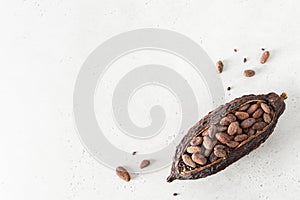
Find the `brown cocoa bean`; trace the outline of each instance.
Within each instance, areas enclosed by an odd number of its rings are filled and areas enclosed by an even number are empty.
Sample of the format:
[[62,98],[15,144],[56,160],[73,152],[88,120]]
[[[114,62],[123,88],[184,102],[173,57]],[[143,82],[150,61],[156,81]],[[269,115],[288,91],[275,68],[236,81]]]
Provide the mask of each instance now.
[[216,145],[214,148],[214,150],[219,149],[225,149],[225,146],[223,145]]
[[225,144],[230,141],[230,136],[228,134],[221,132],[219,133],[217,133],[216,136],[217,140],[224,144]]
[[218,73],[222,73],[223,71],[223,65],[222,61],[219,60],[216,64],[216,68]]
[[264,112],[269,114],[270,113],[270,109],[268,105],[264,103],[261,103],[261,108],[262,108]]
[[252,115],[253,118],[257,118],[261,117],[264,112],[261,108],[260,108],[256,110]]
[[235,113],[236,117],[240,120],[243,120],[249,118],[249,114],[246,112],[237,112]]
[[197,152],[201,152],[201,147],[197,146],[190,146],[187,148],[187,152],[192,154]]
[[227,118],[229,117],[223,117],[220,121],[220,125],[225,126],[229,125],[230,123],[229,119]]
[[237,135],[234,139],[234,141],[240,142],[245,140],[249,137],[248,136],[247,134],[240,134],[242,135]]
[[257,104],[253,104],[248,108],[247,113],[250,114],[254,113],[258,107],[258,105]]
[[256,123],[251,127],[255,130],[261,130],[268,125],[264,122],[258,122]]
[[244,105],[238,109],[240,110],[238,111],[245,111],[249,108],[250,104],[246,104]]
[[236,118],[235,115],[231,114],[228,114],[227,117],[230,123],[234,122],[235,120],[236,122]]
[[194,146],[195,145],[200,145],[201,144],[203,140],[202,137],[197,136],[199,137],[195,137],[190,141],[190,145]]
[[201,165],[205,165],[207,163],[207,159],[202,155],[198,153],[194,153],[192,156],[192,160],[197,163]]
[[264,51],[262,55],[260,60],[261,64],[267,63],[266,62],[268,59],[270,55],[270,52],[268,51]]
[[131,181],[130,180],[130,176],[127,170],[123,167],[120,166],[116,168],[116,173],[118,177],[127,182]]
[[150,161],[148,160],[143,160],[140,164],[140,169],[146,168],[146,167],[150,165]]
[[237,122],[232,122],[229,126],[227,132],[229,135],[235,135],[233,134],[237,133],[239,127],[239,123]]
[[263,116],[263,118],[266,123],[270,123],[272,121],[270,115],[266,113],[264,113]]
[[216,149],[215,148],[214,153],[217,157],[226,157],[227,154],[225,150],[223,149]]
[[249,119],[245,119],[245,120],[241,122],[240,126],[245,129],[246,128],[248,128],[252,126],[256,121],[254,118],[247,118]]
[[251,77],[255,75],[255,71],[250,69],[246,69],[248,70],[244,70],[244,76],[249,77]]
[[182,157],[183,162],[187,165],[193,168],[197,167],[196,166],[195,162],[194,162],[188,154],[183,154]]
[[238,142],[234,141],[230,141],[226,143],[227,146],[231,148],[234,148],[238,146],[240,144]]

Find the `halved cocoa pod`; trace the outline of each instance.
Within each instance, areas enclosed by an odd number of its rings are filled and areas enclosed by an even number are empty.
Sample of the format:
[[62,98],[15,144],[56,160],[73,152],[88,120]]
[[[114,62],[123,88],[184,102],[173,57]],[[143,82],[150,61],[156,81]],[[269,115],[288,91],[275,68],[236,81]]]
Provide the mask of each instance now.
[[[174,156],[170,174],[166,181],[171,182],[176,179],[183,180],[187,180],[203,178],[216,173],[224,169],[231,164],[235,162],[255,149],[269,137],[273,131],[277,123],[278,119],[285,110],[284,98],[274,93],[270,93],[265,95],[245,95],[217,108],[204,117],[191,128],[177,147],[175,156]],[[213,131],[218,131],[214,137],[208,137],[207,132],[212,126],[223,127]],[[193,142],[203,136],[203,142]],[[199,146],[200,152],[190,151],[199,148],[194,146]],[[262,108],[254,114],[254,118],[251,116],[256,110]],[[241,114],[241,112],[247,112],[248,114]]]

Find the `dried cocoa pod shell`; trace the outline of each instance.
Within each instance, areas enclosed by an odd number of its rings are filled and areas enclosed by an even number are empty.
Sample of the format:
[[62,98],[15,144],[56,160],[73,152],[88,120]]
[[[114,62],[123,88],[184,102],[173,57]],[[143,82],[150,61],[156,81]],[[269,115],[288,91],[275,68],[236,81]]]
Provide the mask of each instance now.
[[[177,179],[180,180],[189,180],[203,178],[216,173],[224,169],[244,156],[248,154],[253,150],[260,146],[272,133],[277,123],[279,117],[281,116],[285,109],[284,98],[274,93],[271,93],[263,95],[245,95],[221,106],[210,112],[192,127],[183,138],[179,145],[177,146],[171,169],[171,173],[167,179],[168,183]],[[216,125],[221,126],[220,121],[229,115],[231,116],[237,112],[244,111],[253,105],[261,105],[261,102],[264,108],[268,108],[271,110],[264,109],[265,119],[267,115],[269,118],[263,122],[257,122],[268,124],[260,130],[254,131],[252,127],[257,128],[261,124],[252,125],[244,130],[239,129],[239,134],[243,134],[243,136],[235,136],[226,135],[226,140],[223,141],[224,137],[220,137],[227,133],[217,133],[216,138],[212,141],[206,142],[204,146],[200,144],[201,148],[205,150],[205,146],[209,146],[209,150],[216,149],[208,155],[204,155],[207,160],[206,164],[200,165],[197,163],[191,166],[183,162],[182,155],[190,156],[186,150],[189,146],[192,139],[199,136],[201,137],[211,125]],[[225,147],[224,152],[217,149],[221,144]],[[242,119],[237,119],[237,123],[241,124],[245,120],[243,116]],[[263,120],[262,116],[257,120],[261,121]],[[219,157],[218,157],[213,153],[217,153]],[[212,142],[214,146],[210,146]],[[251,134],[248,133],[252,130]]]

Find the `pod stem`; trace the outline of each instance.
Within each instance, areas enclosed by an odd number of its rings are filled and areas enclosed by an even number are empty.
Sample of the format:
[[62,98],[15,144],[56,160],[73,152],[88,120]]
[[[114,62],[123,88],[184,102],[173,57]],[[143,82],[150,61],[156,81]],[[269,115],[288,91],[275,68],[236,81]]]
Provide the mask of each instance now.
[[282,100],[284,100],[288,98],[288,97],[286,92],[283,92],[280,96]]

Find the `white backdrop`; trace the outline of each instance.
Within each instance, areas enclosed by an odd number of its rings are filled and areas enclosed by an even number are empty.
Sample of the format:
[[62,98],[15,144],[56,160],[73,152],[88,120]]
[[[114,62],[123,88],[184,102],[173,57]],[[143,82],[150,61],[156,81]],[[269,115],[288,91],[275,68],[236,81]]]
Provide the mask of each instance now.
[[[164,1],[154,0],[105,0],[99,1],[43,0],[39,1],[25,0],[1,1],[0,12],[0,62],[1,122],[0,156],[1,160],[0,171],[0,198],[5,200],[26,199],[73,199],[77,200],[90,199],[208,199],[297,199],[300,194],[300,161],[298,149],[300,145],[300,117],[299,110],[300,96],[299,69],[300,55],[300,3],[295,0],[291,1],[245,0],[215,1],[169,0]],[[97,162],[83,147],[76,132],[73,116],[73,96],[74,84],[82,64],[90,53],[103,42],[115,35],[126,31],[147,27],[167,29],[184,34],[202,46],[213,61],[224,59],[225,71],[220,75],[225,88],[232,85],[232,90],[226,93],[225,101],[248,93],[287,92],[289,97],[286,102],[287,108],[272,136],[258,149],[220,173],[202,180],[192,181],[176,181],[170,184],[165,181],[169,173],[169,167],[155,172],[134,176],[132,182],[126,183],[118,178],[114,171]],[[269,62],[262,66],[258,64],[262,46],[272,52]],[[242,76],[243,69],[250,67],[256,69],[257,74],[254,78],[248,79]],[[249,61],[244,65],[242,62],[243,57],[247,57]],[[171,196],[175,192],[180,194],[176,197]],[[238,49],[237,53],[232,52],[234,48]]]

